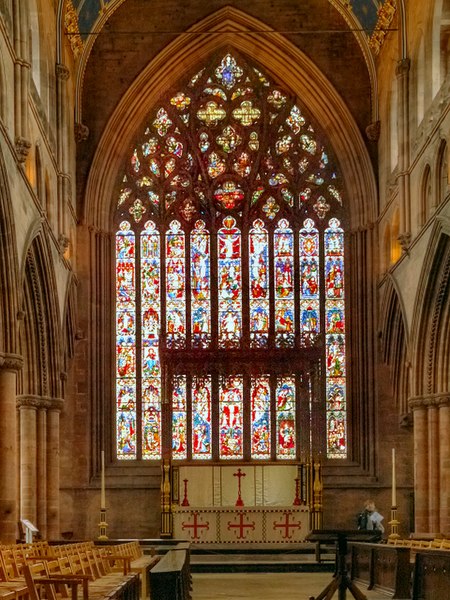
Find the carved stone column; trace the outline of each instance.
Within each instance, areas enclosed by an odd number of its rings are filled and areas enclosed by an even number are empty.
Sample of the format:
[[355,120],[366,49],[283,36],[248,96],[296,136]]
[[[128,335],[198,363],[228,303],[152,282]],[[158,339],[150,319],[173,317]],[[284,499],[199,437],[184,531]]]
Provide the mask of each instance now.
[[439,454],[441,478],[441,487],[439,511],[440,523],[439,531],[447,532],[450,531],[450,434],[450,395],[442,398],[439,408],[439,434],[440,450]]
[[429,513],[429,530],[432,532],[439,532],[439,505],[440,483],[439,447],[440,443],[439,436],[439,417],[438,406],[432,401],[428,407],[428,454],[429,462],[428,466],[429,488],[428,513]]
[[36,477],[37,519],[35,523],[45,540],[48,538],[47,531],[47,492],[46,488],[47,478],[47,466],[46,462],[47,450],[47,412],[42,406],[37,409],[36,420],[37,430],[36,445],[37,443],[36,461]]
[[31,143],[26,137],[28,133],[28,99],[30,70],[31,66],[27,60],[29,54],[28,49],[28,22],[29,8],[27,0],[14,0],[13,5],[14,41],[15,60],[14,69],[14,87],[15,109],[15,139],[16,151],[19,162],[23,163],[27,158]]
[[410,61],[407,57],[398,61],[396,70],[398,89],[398,166],[399,172],[398,176],[400,209],[400,223],[399,240],[402,247],[403,251],[407,251],[409,246],[410,240],[411,225],[410,220],[410,177],[409,173],[410,151],[409,116],[409,81]]
[[48,539],[60,539],[60,413],[63,407],[64,400],[54,398],[48,401],[47,418],[47,479],[47,535]]
[[21,491],[20,506],[21,517],[30,520],[34,525],[38,526],[37,515],[37,466],[38,461],[37,450],[37,412],[41,405],[41,398],[33,396],[21,396],[17,398],[17,405],[19,409],[20,427],[20,487]]
[[58,177],[58,205],[60,213],[58,216],[58,229],[59,235],[66,235],[68,231],[67,225],[65,222],[65,212],[67,202],[71,200],[70,178],[68,174],[69,167],[67,153],[66,149],[70,146],[68,142],[68,136],[69,130],[67,126],[67,99],[66,88],[70,73],[68,68],[62,64],[56,64],[57,94],[57,112],[58,116],[57,121],[58,125],[57,134],[57,147]]
[[450,393],[441,393],[410,399],[409,403],[414,415],[414,452],[415,474],[415,497],[416,531],[432,533],[447,532],[450,524],[450,443],[449,438],[450,416]]
[[427,410],[422,398],[410,400],[410,406],[413,411],[414,435],[414,457],[415,471],[414,475],[415,505],[415,531],[424,532],[428,531],[428,496],[429,492],[428,485],[428,439]]
[[0,354],[0,412],[1,416],[0,423],[0,526],[2,543],[15,543],[17,538],[17,525],[19,517],[18,510],[18,482],[17,478],[18,468],[17,426],[16,397],[17,372],[22,368],[23,362],[22,357],[15,355],[6,355]]

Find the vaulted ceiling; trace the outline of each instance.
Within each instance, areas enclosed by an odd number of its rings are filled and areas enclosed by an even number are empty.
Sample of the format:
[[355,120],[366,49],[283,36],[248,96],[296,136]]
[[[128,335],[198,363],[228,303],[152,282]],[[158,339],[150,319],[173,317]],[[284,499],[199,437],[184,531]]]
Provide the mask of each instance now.
[[[111,12],[125,0],[72,0],[75,8],[78,14],[80,35],[85,40],[93,29],[98,18],[106,11]],[[379,8],[383,3],[381,0],[349,0],[351,1],[341,3],[350,10],[358,20],[362,29],[370,36],[374,29],[377,22],[377,12]],[[181,0],[177,4],[182,5]],[[298,1],[299,7],[302,3]]]

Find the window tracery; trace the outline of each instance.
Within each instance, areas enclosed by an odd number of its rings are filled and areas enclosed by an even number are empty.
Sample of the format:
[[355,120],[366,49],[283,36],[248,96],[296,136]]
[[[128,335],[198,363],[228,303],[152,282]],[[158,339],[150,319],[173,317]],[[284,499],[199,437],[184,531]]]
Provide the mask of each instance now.
[[[170,449],[174,460],[297,460],[311,442],[311,428],[318,423],[323,449],[329,458],[347,458],[347,442],[343,200],[340,177],[321,133],[294,98],[236,52],[214,58],[152,112],[129,158],[118,196],[116,219],[116,394],[117,458],[157,460]],[[312,397],[318,398],[324,418],[313,415]],[[312,373],[322,371],[322,377],[313,381]]]

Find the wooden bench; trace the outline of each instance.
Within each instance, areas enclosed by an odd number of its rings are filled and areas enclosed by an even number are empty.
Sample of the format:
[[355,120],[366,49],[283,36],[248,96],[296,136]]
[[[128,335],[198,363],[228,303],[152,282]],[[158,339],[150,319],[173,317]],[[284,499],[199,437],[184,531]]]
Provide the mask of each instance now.
[[191,582],[189,552],[189,548],[183,547],[181,544],[176,547],[168,551],[161,559],[150,571],[150,595],[153,600],[189,600],[191,596]]
[[30,600],[38,600],[42,590],[48,600],[71,597],[76,600],[79,588],[83,590],[83,600],[140,600],[141,581],[139,573],[131,573],[126,565],[130,564],[128,560],[122,561],[124,567],[122,572],[113,571],[109,562],[90,541],[58,547],[49,547],[47,556],[36,556],[32,547],[21,545],[0,550],[0,575],[4,589],[15,592],[18,599],[22,589],[26,585]]
[[358,542],[351,542],[349,545],[351,561],[351,579],[366,584],[369,590],[374,589],[387,593],[394,599],[411,599],[411,562],[410,551],[408,547],[385,544],[374,544]]
[[[120,566],[120,559],[127,559],[129,572],[135,572],[140,574],[142,587],[141,594],[144,600],[149,597],[149,580],[151,568],[159,561],[160,557],[153,554],[147,555],[143,553],[142,548],[137,540],[121,544],[107,545],[98,546],[101,552],[110,563],[114,569]],[[119,565],[115,564],[119,561]]]
[[415,558],[412,593],[412,600],[430,600],[445,599],[450,597],[450,552],[430,549],[428,550],[417,550]]

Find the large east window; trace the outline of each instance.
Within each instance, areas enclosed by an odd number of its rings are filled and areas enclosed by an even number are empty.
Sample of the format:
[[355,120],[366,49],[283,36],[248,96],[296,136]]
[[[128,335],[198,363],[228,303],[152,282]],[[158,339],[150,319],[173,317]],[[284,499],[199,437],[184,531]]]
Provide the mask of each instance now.
[[344,217],[342,183],[324,134],[310,119],[298,99],[237,53],[215,56],[176,89],[151,112],[136,141],[126,165],[117,204],[115,245],[116,411],[116,449],[118,460],[157,460],[169,454],[174,461],[296,461],[318,443],[328,458],[347,458]]

